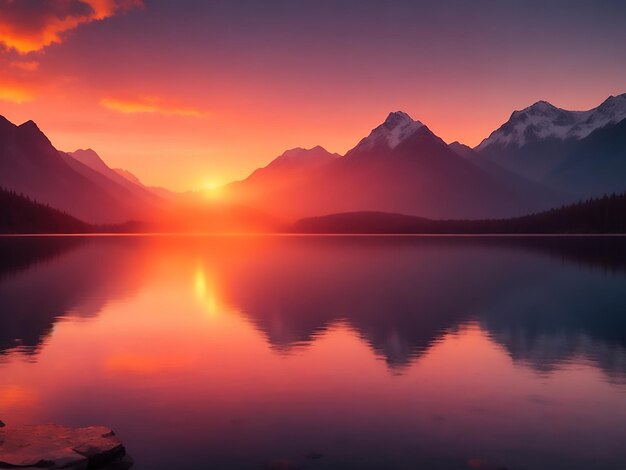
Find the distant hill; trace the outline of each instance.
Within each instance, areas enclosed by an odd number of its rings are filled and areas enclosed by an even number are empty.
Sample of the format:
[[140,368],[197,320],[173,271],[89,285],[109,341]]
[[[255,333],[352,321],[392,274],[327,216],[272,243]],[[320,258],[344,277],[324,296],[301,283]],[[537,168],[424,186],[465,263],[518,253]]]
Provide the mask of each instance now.
[[522,217],[503,219],[471,220],[434,220],[406,215],[375,212],[363,212],[341,213],[302,219],[294,224],[288,231],[297,233],[396,234],[572,234],[603,234],[626,233],[626,193],[590,200]]
[[61,211],[39,203],[17,193],[0,188],[0,233],[6,234],[19,233],[84,233],[93,231],[93,227]]
[[164,200],[171,200],[181,195],[162,187],[152,186],[148,186],[144,185],[141,181],[136,175],[125,169],[119,168],[112,168],[116,173],[129,181],[134,184],[144,188],[159,197]]
[[[245,180],[231,182],[223,188],[225,196],[233,202],[256,207],[261,210],[268,210],[274,214],[283,215],[291,210],[282,207],[285,195],[293,193],[299,187],[305,185],[329,164],[341,156],[329,152],[319,145],[311,149],[297,148],[287,150],[264,167],[255,169]],[[297,204],[301,197],[297,196],[289,198]]]
[[[104,187],[111,187],[113,191],[121,194],[125,194],[127,198],[137,200],[149,207],[157,208],[163,201],[157,195],[145,188],[137,178],[133,181],[126,176],[109,167],[95,151],[91,149],[80,149],[73,152],[68,152],[65,159],[68,164],[98,184]],[[81,163],[80,168],[67,158],[67,156]],[[86,166],[98,174],[93,176],[92,172],[83,171]]]

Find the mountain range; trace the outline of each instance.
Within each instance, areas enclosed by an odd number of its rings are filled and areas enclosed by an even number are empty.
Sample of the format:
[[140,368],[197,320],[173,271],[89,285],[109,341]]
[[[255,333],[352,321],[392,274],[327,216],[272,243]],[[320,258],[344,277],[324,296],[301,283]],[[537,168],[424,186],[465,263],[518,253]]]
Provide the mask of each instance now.
[[32,120],[18,126],[0,116],[0,187],[25,195],[37,201],[51,206],[89,223],[110,224],[139,219],[156,210],[157,202],[138,196],[143,190],[138,187],[134,189],[102,173],[100,169],[94,169],[69,155],[58,151]]
[[597,107],[586,111],[571,111],[558,108],[545,101],[540,101],[522,110],[513,112],[510,119],[477,146],[475,150],[484,159],[497,164],[513,172],[551,187],[574,197],[600,196],[606,193],[620,192],[626,189],[626,93],[618,96],[611,96]]
[[[339,212],[368,210],[400,213],[438,218],[475,218],[519,215],[532,211],[550,207],[561,201],[549,188],[520,177],[513,178],[493,165],[492,171],[482,168],[463,156],[437,136],[425,125],[402,112],[389,113],[385,121],[343,156],[332,155],[320,147],[308,150],[295,149],[285,153],[261,170],[242,181],[231,184],[227,188],[230,197],[244,204],[256,204],[285,219]],[[286,156],[290,156],[290,166],[279,164]]]
[[[131,197],[145,204],[159,205],[162,202],[161,197],[154,192],[143,185],[140,180],[131,173],[126,171],[122,172],[108,167],[98,154],[93,149],[79,150],[62,155],[69,166],[89,177],[90,172],[86,172],[85,166],[98,174],[93,177],[103,181],[103,186],[111,181],[122,187],[130,193]],[[106,181],[101,179],[106,177]]]
[[[435,219],[479,219],[515,217],[583,199],[626,190],[626,99],[625,95],[610,97],[597,107],[587,111],[567,111],[542,101],[512,113],[510,119],[473,149],[458,142],[447,144],[424,124],[401,111],[393,112],[343,156],[329,152],[320,146],[309,149],[298,148],[287,151],[243,180],[231,183],[223,187],[224,203],[208,203],[201,193],[176,194],[161,188],[147,187],[128,170],[110,168],[92,149],[63,152],[56,149],[33,121],[18,126],[0,116],[0,187],[21,194],[92,224],[117,224],[133,220],[147,222],[163,218],[163,214],[180,219],[179,205],[193,206],[187,212],[198,218],[234,218],[240,220],[253,214],[258,227],[268,228],[273,222],[290,223],[298,219],[335,213],[367,211],[398,213]],[[211,224],[227,230],[229,224]]]

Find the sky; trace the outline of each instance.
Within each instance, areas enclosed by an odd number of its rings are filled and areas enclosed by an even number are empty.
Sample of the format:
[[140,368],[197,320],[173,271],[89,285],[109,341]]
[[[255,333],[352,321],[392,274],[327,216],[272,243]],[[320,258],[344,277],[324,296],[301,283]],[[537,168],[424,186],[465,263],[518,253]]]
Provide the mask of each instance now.
[[122,167],[136,174],[145,183],[179,190],[207,188],[240,179],[289,148],[322,145],[330,151],[344,154],[392,111],[403,110],[426,125],[448,143],[456,140],[474,146],[510,117],[511,112],[543,99],[566,109],[590,109],[611,95],[626,93],[626,1],[529,0],[459,0],[437,1],[395,0],[0,0],[0,114],[17,124],[32,118],[60,150],[94,148],[111,167]]

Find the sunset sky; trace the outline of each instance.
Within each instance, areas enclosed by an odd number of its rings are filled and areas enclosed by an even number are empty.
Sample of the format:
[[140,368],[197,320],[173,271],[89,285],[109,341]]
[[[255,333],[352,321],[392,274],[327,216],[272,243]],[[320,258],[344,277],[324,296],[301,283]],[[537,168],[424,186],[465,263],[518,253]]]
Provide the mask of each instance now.
[[197,189],[242,178],[288,148],[320,145],[343,154],[391,111],[401,109],[423,122],[447,142],[458,140],[473,146],[508,118],[511,112],[541,99],[572,110],[594,107],[608,96],[626,92],[626,1],[510,1],[318,0],[314,1],[174,0],[0,0],[0,113],[16,124],[33,118],[59,150],[92,147],[113,167],[127,168],[147,183],[178,190]]

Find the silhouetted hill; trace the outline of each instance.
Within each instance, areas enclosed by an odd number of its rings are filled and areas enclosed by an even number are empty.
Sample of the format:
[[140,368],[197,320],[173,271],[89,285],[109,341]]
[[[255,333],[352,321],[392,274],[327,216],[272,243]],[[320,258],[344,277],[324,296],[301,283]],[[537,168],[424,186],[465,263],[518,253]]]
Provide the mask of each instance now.
[[0,234],[70,234],[93,233],[136,233],[148,231],[150,227],[143,223],[136,221],[129,221],[119,224],[92,225],[78,219],[64,212],[33,200],[28,197],[6,189],[0,188]]
[[521,217],[505,219],[470,220],[435,220],[405,215],[375,212],[359,212],[332,214],[325,216],[301,219],[292,226],[291,231],[297,233],[399,233],[468,234],[507,234],[524,233],[528,234],[573,233],[607,234],[614,233],[626,233],[626,193],[586,201]]
[[32,120],[17,126],[0,115],[0,187],[26,195],[42,203],[48,204],[84,221],[96,224],[115,224],[130,220],[147,220],[154,208],[135,197],[125,188],[94,171],[76,160],[59,152]]
[[17,193],[0,188],[0,233],[84,233],[94,230],[91,226],[61,211],[39,203]]
[[[146,188],[137,180],[137,182],[132,181],[115,170],[110,168],[94,150],[90,149],[80,149],[73,152],[69,152],[62,155],[69,166],[94,182],[104,188],[108,188],[109,192],[124,195],[127,199],[141,201],[147,208],[151,208],[157,209],[163,202],[161,198]],[[73,160],[81,163],[77,166]]]

